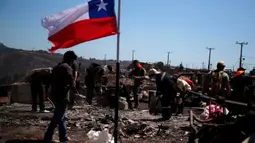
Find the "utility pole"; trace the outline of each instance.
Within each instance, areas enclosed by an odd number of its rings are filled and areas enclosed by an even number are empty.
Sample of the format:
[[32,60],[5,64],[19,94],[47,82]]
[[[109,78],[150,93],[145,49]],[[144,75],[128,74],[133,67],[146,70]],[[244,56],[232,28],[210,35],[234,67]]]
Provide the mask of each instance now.
[[134,58],[135,50],[132,50],[132,61],[134,61]]
[[210,70],[211,64],[211,51],[216,49],[214,48],[209,48],[207,47],[205,48],[209,50],[208,64],[208,70]]
[[104,56],[105,66],[107,63],[107,57],[106,59],[107,55],[106,53]]
[[242,43],[236,42],[237,45],[238,43],[241,47],[240,52],[239,67],[240,69],[242,67],[243,55],[243,45],[248,45],[248,42],[240,42]]
[[170,56],[170,53],[173,53],[171,52],[166,52],[168,53],[167,56],[167,66],[170,66],[169,61],[170,57],[169,59]]
[[202,62],[202,69],[204,69],[204,62]]

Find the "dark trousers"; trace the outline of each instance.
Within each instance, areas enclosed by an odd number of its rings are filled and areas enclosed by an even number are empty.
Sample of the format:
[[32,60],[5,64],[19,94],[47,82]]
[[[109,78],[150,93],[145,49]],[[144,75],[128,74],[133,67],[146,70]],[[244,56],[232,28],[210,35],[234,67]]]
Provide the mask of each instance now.
[[95,94],[95,87],[93,86],[87,86],[87,101],[91,106],[93,98]]
[[132,104],[130,98],[130,91],[129,93],[130,90],[128,89],[130,88],[125,85],[124,84],[121,88],[120,94],[125,96],[123,97],[126,97],[126,100],[128,104],[128,108],[131,109],[133,109]]
[[44,138],[45,143],[51,143],[53,138],[55,128],[58,126],[59,134],[59,138],[60,142],[64,142],[67,141],[67,129],[66,125],[67,115],[67,103],[56,103],[54,113],[50,123],[46,132]]
[[[240,92],[238,92],[234,91],[234,93],[233,91],[230,97],[230,101],[231,100],[239,102],[244,102],[244,93]],[[230,111],[231,113],[236,114],[241,114],[244,112],[242,111],[246,111],[242,108],[243,107],[237,106],[234,104],[228,104],[227,107]]]
[[161,99],[162,109],[162,114],[163,118],[167,120],[171,118],[173,111],[175,107],[174,106],[174,98],[172,98],[171,94],[163,94]]
[[31,87],[32,103],[32,110],[35,110],[36,112],[37,108],[37,97],[39,97],[39,102],[40,110],[44,110],[45,109],[44,100],[44,95],[43,86],[41,84],[37,84],[31,83]]
[[140,89],[140,84],[134,84],[133,89],[133,93],[135,105],[134,108],[137,108],[139,105],[138,93]]
[[228,142],[235,143],[241,143],[246,137],[250,135],[250,134],[255,132],[255,120],[254,116],[246,116],[237,121],[232,125],[230,125],[221,130],[218,135],[217,135],[212,139],[210,143],[224,143]]

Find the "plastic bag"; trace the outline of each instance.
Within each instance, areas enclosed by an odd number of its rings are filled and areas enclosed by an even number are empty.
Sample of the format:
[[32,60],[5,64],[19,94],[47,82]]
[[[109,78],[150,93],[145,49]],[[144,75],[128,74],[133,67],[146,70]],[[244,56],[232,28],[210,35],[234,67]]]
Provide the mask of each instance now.
[[98,131],[90,130],[87,134],[87,135],[89,139],[89,143],[114,143],[114,139],[110,133],[109,135],[109,131],[107,128],[102,131]]
[[[221,112],[219,113],[223,114],[223,108],[221,106],[217,106],[213,104],[210,105],[205,107],[203,112],[200,117],[201,119],[206,120],[204,119],[209,119],[210,118],[209,113]],[[229,110],[227,108],[225,108],[226,112],[225,110],[226,116],[229,112]],[[210,108],[211,111],[209,111]]]

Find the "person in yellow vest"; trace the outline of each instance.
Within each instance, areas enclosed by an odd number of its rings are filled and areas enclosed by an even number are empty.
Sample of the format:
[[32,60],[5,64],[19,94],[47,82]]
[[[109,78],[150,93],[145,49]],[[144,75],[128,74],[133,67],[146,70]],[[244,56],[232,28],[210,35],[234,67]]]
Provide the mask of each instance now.
[[231,95],[231,91],[229,75],[225,72],[224,71],[225,66],[224,61],[221,61],[217,63],[217,69],[210,72],[209,72],[207,80],[208,85],[207,86],[208,89],[206,90],[209,95],[214,96],[221,96],[226,97],[226,95],[229,96]]

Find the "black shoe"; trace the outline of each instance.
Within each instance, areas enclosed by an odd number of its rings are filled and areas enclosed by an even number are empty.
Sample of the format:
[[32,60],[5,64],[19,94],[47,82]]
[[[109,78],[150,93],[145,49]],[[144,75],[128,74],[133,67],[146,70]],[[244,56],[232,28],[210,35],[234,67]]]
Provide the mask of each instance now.
[[43,143],[55,143],[55,141],[51,141],[45,138],[43,139]]
[[58,141],[62,142],[60,143],[67,143],[70,139],[71,138],[67,137]]

